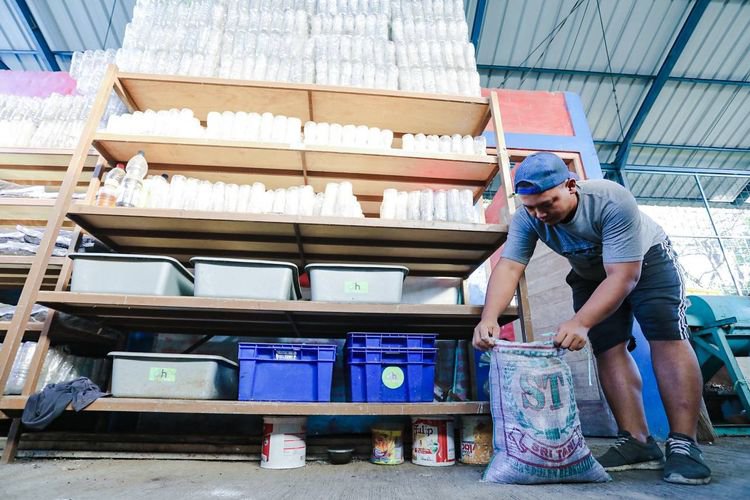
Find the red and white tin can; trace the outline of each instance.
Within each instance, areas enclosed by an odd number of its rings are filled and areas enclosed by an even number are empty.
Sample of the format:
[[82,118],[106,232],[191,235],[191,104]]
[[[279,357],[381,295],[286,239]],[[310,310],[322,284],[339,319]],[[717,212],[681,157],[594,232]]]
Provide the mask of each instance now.
[[413,434],[412,461],[415,464],[429,466],[447,466],[455,464],[454,423],[453,417],[431,416],[429,417],[412,417],[412,430]]

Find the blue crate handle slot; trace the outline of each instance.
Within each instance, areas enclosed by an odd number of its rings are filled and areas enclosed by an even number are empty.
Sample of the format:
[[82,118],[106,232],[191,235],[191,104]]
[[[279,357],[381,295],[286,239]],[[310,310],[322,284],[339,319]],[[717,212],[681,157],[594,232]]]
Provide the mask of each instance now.
[[274,359],[281,360],[295,360],[299,358],[299,349],[277,349],[274,353]]

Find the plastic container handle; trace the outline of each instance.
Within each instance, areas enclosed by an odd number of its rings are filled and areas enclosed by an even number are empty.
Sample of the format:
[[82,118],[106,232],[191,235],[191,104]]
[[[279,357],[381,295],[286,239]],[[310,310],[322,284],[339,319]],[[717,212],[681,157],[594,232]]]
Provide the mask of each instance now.
[[274,350],[274,360],[294,360],[299,359],[299,349],[288,349],[280,350]]

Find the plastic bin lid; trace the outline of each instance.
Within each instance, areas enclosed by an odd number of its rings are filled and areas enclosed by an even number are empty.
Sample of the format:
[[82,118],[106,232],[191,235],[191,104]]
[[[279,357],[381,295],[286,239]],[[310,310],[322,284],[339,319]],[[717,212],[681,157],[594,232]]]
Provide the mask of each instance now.
[[98,260],[120,260],[145,261],[166,262],[172,264],[181,273],[191,281],[194,281],[194,276],[177,260],[171,257],[165,256],[144,255],[136,254],[104,253],[72,253],[67,256],[73,260],[78,259],[85,259],[90,258]]
[[296,272],[298,273],[298,266],[293,263],[281,261],[258,260],[252,259],[222,258],[196,256],[190,259],[190,263],[199,262],[226,263],[251,264],[266,266],[280,266],[292,268]]
[[397,270],[402,272],[406,276],[410,272],[408,268],[404,266],[392,265],[366,264],[356,264],[322,263],[310,263],[305,266],[305,271],[312,269],[319,268],[337,269],[341,268],[346,269],[360,269],[377,271],[378,270]]
[[248,259],[226,258],[203,257],[197,256],[190,259],[190,263],[194,265],[201,262],[206,263],[223,264],[221,263],[236,264],[246,264],[269,267],[286,267],[291,269],[293,273],[293,285],[296,296],[299,300],[301,296],[299,281],[299,270],[297,265],[293,263],[282,261],[275,261]]
[[239,347],[246,346],[261,346],[265,347],[269,346],[286,349],[317,348],[337,349],[337,344],[314,343],[310,342],[300,343],[284,343],[262,342],[238,342]]
[[201,361],[215,361],[225,363],[237,368],[238,364],[228,359],[221,356],[212,355],[192,354],[155,353],[137,352],[114,351],[109,353],[106,355],[113,357],[130,357],[158,359],[186,360]]

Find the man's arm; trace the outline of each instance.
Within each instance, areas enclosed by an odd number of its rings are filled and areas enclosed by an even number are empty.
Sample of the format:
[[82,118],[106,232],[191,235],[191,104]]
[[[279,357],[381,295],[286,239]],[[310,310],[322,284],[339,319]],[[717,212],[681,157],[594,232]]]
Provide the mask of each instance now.
[[642,261],[604,264],[607,276],[599,285],[581,309],[575,314],[573,318],[559,325],[554,341],[557,346],[572,350],[580,350],[585,346],[588,332],[591,328],[605,319],[617,309],[638,283],[640,276]]
[[492,348],[495,340],[499,338],[500,330],[498,318],[502,312],[506,310],[512,299],[526,265],[507,258],[501,258],[493,270],[488,285],[481,322],[474,328],[473,345],[479,350],[487,350]]

